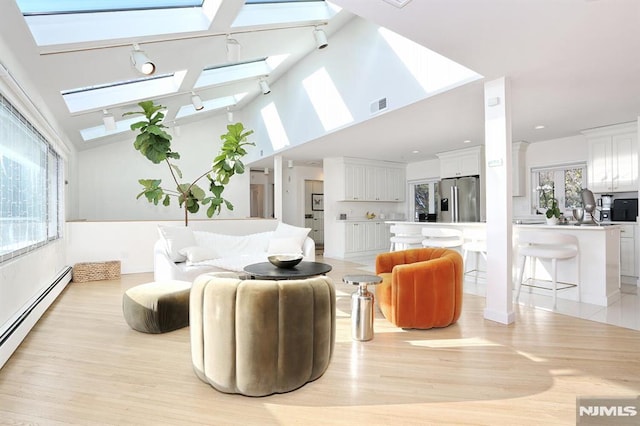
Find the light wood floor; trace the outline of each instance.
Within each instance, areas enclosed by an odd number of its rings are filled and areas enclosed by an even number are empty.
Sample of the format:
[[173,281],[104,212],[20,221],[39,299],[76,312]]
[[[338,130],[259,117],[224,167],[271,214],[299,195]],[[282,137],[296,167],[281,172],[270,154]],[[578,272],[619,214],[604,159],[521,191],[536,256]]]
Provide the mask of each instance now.
[[121,295],[126,288],[152,279],[150,274],[125,275],[121,280],[70,284],[0,372],[0,424],[10,424],[263,425],[404,425],[447,424],[526,425],[575,424],[576,396],[635,396],[640,394],[640,332],[583,320],[523,306],[518,307],[518,322],[509,326],[483,320],[484,298],[465,294],[463,313],[458,323],[445,329],[410,331],[395,328],[378,313],[375,322],[375,339],[369,342],[353,342],[350,333],[350,293],[355,289],[340,282],[343,274],[361,272],[355,263],[324,259],[335,267],[330,274],[338,290],[337,338],[332,362],[322,378],[290,393],[258,398],[221,394],[197,378],[191,368],[188,328],[160,335],[149,335],[130,330],[121,314]]

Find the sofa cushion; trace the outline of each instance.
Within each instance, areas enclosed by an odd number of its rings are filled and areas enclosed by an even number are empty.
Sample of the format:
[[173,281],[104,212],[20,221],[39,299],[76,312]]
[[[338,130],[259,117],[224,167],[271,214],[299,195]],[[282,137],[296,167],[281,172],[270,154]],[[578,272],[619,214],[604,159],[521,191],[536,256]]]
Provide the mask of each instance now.
[[273,234],[273,238],[292,238],[297,244],[301,251],[305,240],[312,228],[303,228],[294,226],[279,222],[277,227]]
[[187,262],[191,264],[200,262],[218,257],[218,251],[214,249],[209,247],[197,246],[191,246],[179,250],[180,254],[186,257]]
[[195,238],[192,230],[186,227],[166,226],[158,226],[160,236],[164,241],[168,255],[173,262],[182,262],[186,260],[186,256],[181,254],[180,255],[180,250],[190,246],[195,246],[196,244]]
[[274,237],[269,240],[269,246],[267,252],[269,254],[302,254],[302,246],[298,244],[297,239],[290,237],[286,237],[280,238]]

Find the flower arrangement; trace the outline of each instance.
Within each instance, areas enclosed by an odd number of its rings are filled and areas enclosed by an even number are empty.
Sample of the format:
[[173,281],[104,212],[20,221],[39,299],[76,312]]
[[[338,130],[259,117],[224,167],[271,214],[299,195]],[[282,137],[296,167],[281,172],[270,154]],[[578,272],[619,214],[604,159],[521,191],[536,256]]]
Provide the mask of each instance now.
[[540,206],[547,209],[545,213],[546,218],[550,219],[554,217],[557,219],[561,217],[561,212],[558,205],[558,200],[554,196],[554,187],[550,185],[546,184],[536,188],[536,190],[540,192],[542,200]]

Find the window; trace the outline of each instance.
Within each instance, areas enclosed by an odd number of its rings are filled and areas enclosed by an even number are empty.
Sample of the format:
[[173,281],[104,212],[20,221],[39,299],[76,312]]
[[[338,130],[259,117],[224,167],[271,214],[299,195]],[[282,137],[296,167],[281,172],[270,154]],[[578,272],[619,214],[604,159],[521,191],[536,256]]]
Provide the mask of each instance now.
[[427,180],[423,181],[409,182],[409,199],[414,201],[409,204],[409,218],[414,221],[427,221],[427,214],[434,214],[437,212],[436,207],[436,188],[437,180]]
[[555,198],[561,211],[567,216],[566,212],[571,211],[574,207],[582,207],[581,192],[586,185],[586,164],[570,164],[544,168],[532,169],[532,207],[535,212],[543,213],[546,211],[545,202],[545,196]]
[[62,160],[43,137],[5,98],[0,95],[0,262],[32,250],[60,237],[60,207],[62,203]]

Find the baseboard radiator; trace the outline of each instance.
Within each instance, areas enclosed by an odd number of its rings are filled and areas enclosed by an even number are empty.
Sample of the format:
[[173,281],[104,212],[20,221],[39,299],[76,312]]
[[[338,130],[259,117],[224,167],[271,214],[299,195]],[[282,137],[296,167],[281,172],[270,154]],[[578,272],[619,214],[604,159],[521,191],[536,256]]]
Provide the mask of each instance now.
[[35,324],[71,280],[72,276],[72,268],[69,266],[63,269],[50,284],[15,316],[13,321],[5,327],[0,335],[0,369],[3,366],[24,339]]

